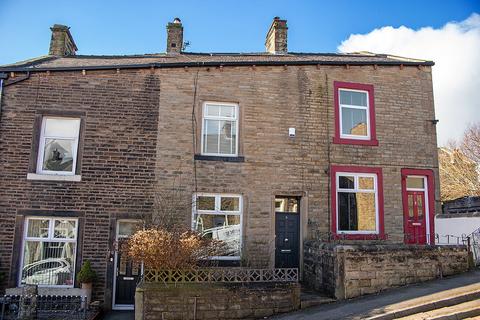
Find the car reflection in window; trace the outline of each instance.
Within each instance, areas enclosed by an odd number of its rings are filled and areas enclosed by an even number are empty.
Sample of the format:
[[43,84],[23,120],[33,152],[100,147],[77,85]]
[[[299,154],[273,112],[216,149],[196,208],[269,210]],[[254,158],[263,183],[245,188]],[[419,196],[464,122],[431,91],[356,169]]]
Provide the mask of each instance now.
[[240,251],[240,224],[228,225],[228,219],[225,219],[223,224],[218,222],[214,228],[203,229],[201,233],[203,237],[210,238],[216,240],[222,241],[225,251],[223,255],[230,256],[234,256],[239,255]]
[[59,285],[71,285],[72,283],[71,277],[72,271],[70,262],[68,260],[61,258],[50,258],[26,265],[23,269],[22,284]]

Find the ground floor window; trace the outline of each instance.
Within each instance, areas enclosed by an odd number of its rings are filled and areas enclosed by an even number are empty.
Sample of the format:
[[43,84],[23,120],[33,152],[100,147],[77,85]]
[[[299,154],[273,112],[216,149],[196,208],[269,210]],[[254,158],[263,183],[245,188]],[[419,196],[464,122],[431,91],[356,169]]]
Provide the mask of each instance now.
[[360,239],[362,235],[383,235],[383,205],[382,176],[381,169],[375,168],[355,167],[333,166],[332,169],[332,230],[334,234],[357,235]]
[[72,287],[74,283],[75,262],[77,242],[77,234],[78,222],[76,219],[64,218],[52,218],[28,217],[25,221],[25,226],[23,240],[23,247],[22,264],[20,284],[33,284],[47,286],[68,286]]
[[192,228],[203,236],[214,239],[223,241],[226,249],[224,255],[212,258],[223,260],[228,259],[240,259],[242,236],[242,197],[239,195],[213,194],[198,194],[194,196],[194,201],[192,219]]

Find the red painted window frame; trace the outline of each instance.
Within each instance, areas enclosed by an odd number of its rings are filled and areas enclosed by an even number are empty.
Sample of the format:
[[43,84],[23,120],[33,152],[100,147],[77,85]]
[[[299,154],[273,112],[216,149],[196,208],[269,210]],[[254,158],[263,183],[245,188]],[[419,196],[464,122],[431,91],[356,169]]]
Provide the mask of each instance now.
[[434,174],[433,170],[429,169],[422,169],[403,168],[401,171],[402,198],[402,212],[404,224],[404,233],[406,232],[405,228],[407,221],[404,212],[408,205],[408,201],[406,184],[406,176],[427,176],[427,184],[429,215],[429,229],[428,231],[430,235],[430,245],[435,245],[435,230],[434,226],[435,206],[435,185]]
[[[384,222],[384,206],[383,183],[383,179],[382,168],[378,167],[352,166],[342,166],[332,165],[330,169],[331,189],[331,232],[334,236],[334,238],[344,238],[352,240],[368,240],[385,239]],[[378,233],[364,234],[359,234],[337,233],[337,206],[336,175],[338,172],[353,173],[362,173],[377,174],[377,186],[378,208]]]
[[[333,138],[333,143],[338,144],[364,145],[371,146],[378,146],[378,141],[376,137],[375,109],[374,102],[374,86],[369,84],[365,84],[355,83],[346,82],[334,81],[334,105],[335,127],[335,135]],[[369,99],[369,111],[370,139],[368,140],[357,139],[347,138],[341,138],[340,125],[340,114],[339,93],[339,89],[347,89],[367,91]]]

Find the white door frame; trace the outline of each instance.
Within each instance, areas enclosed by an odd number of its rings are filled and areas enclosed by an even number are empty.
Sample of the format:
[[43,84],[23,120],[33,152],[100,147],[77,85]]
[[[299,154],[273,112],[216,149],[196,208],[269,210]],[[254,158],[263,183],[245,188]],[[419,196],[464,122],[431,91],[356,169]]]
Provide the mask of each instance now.
[[[116,290],[116,284],[118,261],[118,250],[115,250],[114,257],[113,279],[112,302],[112,310],[134,310],[135,304],[115,304]],[[119,235],[119,224],[122,222],[134,222],[141,223],[141,220],[135,219],[118,219],[116,223],[115,238],[116,244],[120,238],[125,238],[129,237],[125,235]],[[143,264],[142,264],[140,272],[143,276]]]
[[416,191],[423,192],[424,194],[424,199],[425,213],[424,211],[425,219],[425,230],[426,244],[431,244],[430,225],[431,221],[430,220],[429,202],[428,185],[428,178],[427,176],[419,175],[407,175],[406,178],[410,177],[415,178],[422,178],[424,182],[424,187],[422,188],[408,188],[405,181],[405,192],[412,191]]

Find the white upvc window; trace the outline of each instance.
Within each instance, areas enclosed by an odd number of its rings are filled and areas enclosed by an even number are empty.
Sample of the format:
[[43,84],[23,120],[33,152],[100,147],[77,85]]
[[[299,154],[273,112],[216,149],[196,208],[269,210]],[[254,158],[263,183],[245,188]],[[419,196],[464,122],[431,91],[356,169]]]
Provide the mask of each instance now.
[[80,119],[45,116],[42,120],[39,145],[39,149],[37,161],[37,174],[64,175],[75,175],[80,125]]
[[379,219],[378,194],[377,175],[365,173],[347,173],[339,172],[336,174],[337,212],[337,233],[352,234],[375,234],[379,233]]
[[192,229],[200,234],[204,237],[222,241],[225,247],[225,253],[221,256],[211,257],[212,259],[223,260],[239,260],[241,255],[242,241],[242,196],[233,194],[219,194],[199,193],[193,196],[192,225]]
[[340,138],[366,140],[370,140],[371,134],[370,123],[369,92],[363,90],[343,89],[339,89],[339,103],[340,113]]
[[233,103],[205,102],[203,105],[203,111],[201,145],[201,155],[222,156],[228,156],[232,157],[238,155],[238,105]]
[[73,287],[75,278],[75,269],[77,242],[78,219],[55,217],[27,217],[25,221],[23,239],[23,247],[20,277],[19,281],[20,285],[29,284],[33,284],[41,286]]

